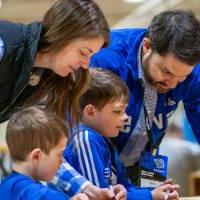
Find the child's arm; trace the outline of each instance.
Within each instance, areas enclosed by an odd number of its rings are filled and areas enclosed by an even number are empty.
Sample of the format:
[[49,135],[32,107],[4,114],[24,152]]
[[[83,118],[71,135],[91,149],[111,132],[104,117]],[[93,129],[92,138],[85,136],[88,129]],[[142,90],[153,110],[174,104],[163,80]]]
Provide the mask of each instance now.
[[106,188],[110,185],[105,177],[106,168],[108,167],[107,158],[107,152],[104,145],[105,145],[103,138],[95,133],[87,131],[84,131],[74,137],[72,142],[66,149],[64,155],[65,158],[78,172],[92,183],[98,187],[102,188]]
[[69,163],[64,160],[56,174],[56,175],[52,181],[52,183],[48,183],[48,185],[54,185],[65,193],[70,196],[73,196],[85,190],[91,183],[84,177],[79,174]]
[[61,166],[56,175],[52,183],[48,183],[49,186],[50,184],[53,188],[52,184],[54,185],[63,191],[63,192],[72,197],[73,196],[77,194],[84,193],[91,199],[99,200],[112,199],[114,195],[110,190],[106,188],[102,189],[95,186],[91,183],[84,177],[75,170],[70,164],[65,161]]

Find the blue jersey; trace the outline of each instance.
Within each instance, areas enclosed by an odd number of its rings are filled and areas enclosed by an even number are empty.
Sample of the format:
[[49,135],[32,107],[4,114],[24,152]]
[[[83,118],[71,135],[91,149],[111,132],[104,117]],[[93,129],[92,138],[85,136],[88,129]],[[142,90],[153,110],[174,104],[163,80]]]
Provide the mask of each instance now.
[[108,188],[110,184],[122,184],[127,190],[127,199],[147,200],[151,200],[152,196],[150,190],[146,189],[138,189],[130,183],[129,179],[125,178],[125,169],[121,163],[119,159],[118,154],[115,148],[109,140],[101,135],[93,129],[84,125],[80,125],[80,132],[74,135],[69,144],[66,148],[64,153],[64,157],[79,173],[85,177],[92,183],[97,186],[101,188]]
[[[100,67],[108,69],[114,72],[124,80],[129,88],[130,98],[129,104],[126,111],[129,117],[129,118],[122,132],[115,141],[117,147],[120,154],[120,158],[125,166],[132,166],[139,159],[141,151],[144,150],[144,146],[138,144],[139,136],[144,135],[140,131],[141,125],[136,127],[138,130],[135,129],[139,119],[143,108],[143,88],[138,76],[138,68],[140,59],[138,59],[141,51],[141,44],[146,33],[146,29],[141,29],[126,29],[116,30],[111,32],[111,44],[109,48],[104,48],[92,57],[91,67]],[[169,118],[175,111],[180,101],[183,101],[186,114],[197,139],[200,143],[200,125],[199,121],[200,117],[200,64],[198,64],[186,79],[186,80],[178,84],[177,87],[164,94],[158,94],[158,98],[152,127],[152,133],[153,141],[152,145],[159,143],[167,126],[167,122]],[[139,156],[133,161],[135,155]],[[144,122],[142,126],[145,126]]]
[[3,200],[19,200],[23,199],[28,200],[65,200],[69,199],[65,194],[57,190],[52,189],[48,188],[50,187],[44,186],[40,183],[35,181],[29,177],[15,172],[13,172],[13,173],[4,179],[0,185],[0,198]]

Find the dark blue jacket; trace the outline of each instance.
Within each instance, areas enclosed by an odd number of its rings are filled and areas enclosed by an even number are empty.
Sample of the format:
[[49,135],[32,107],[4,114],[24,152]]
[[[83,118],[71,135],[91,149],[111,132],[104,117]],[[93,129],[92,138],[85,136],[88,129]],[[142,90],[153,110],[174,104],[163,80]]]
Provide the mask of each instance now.
[[0,37],[3,43],[4,47],[4,53],[2,58],[0,62],[0,122],[7,120],[9,116],[8,116],[14,105],[19,94],[28,86],[28,82],[30,75],[32,68],[33,70],[35,56],[38,43],[42,27],[40,22],[36,22],[28,25],[18,24],[13,23],[4,21],[0,21]]

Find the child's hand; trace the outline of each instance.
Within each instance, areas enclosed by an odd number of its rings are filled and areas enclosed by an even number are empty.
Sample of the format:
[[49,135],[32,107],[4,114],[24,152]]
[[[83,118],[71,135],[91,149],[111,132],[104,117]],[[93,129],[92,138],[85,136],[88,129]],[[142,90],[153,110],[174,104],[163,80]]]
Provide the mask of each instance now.
[[88,196],[86,194],[82,193],[78,194],[73,197],[69,199],[71,200],[89,200]]
[[179,195],[177,191],[178,188],[179,190],[179,185],[165,184],[157,188],[152,191],[152,194],[153,200],[179,200]]
[[113,186],[113,190],[115,194],[115,199],[118,200],[126,200],[127,192],[123,185],[119,184]]
[[85,188],[83,192],[88,196],[90,200],[111,200],[113,199],[115,195],[114,192],[107,188],[99,188],[91,184],[87,184],[89,185]]

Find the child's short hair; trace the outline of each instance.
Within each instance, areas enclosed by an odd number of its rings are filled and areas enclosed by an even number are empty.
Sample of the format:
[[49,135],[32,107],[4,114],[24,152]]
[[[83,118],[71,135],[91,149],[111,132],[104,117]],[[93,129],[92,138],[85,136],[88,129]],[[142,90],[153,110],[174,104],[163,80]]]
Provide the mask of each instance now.
[[119,76],[108,70],[100,68],[91,68],[90,67],[89,72],[91,76],[91,81],[89,87],[89,89],[81,96],[80,101],[80,108],[82,112],[84,108],[84,107],[89,104],[93,105],[99,109],[103,108],[106,104],[110,102],[114,102],[123,99],[124,103],[128,103],[129,97],[128,89],[126,85],[123,80],[121,80]]
[[6,140],[11,156],[14,161],[25,161],[29,153],[35,148],[39,148],[47,154],[49,153],[51,149],[57,146],[59,142],[62,137],[68,137],[68,130],[64,121],[64,120],[52,113],[35,106],[29,106],[31,107],[24,108],[18,111],[12,115],[8,123],[6,134]]

